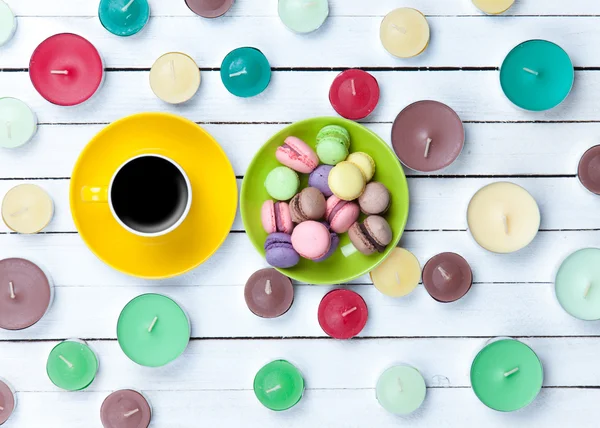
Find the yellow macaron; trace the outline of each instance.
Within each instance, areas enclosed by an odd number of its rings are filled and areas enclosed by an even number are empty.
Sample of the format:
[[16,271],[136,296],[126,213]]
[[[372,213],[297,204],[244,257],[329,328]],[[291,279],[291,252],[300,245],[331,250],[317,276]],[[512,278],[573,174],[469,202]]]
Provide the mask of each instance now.
[[354,152],[347,157],[346,161],[352,163],[358,167],[364,175],[366,182],[369,182],[373,177],[375,173],[376,166],[374,161],[372,157],[368,154],[364,152]]
[[344,161],[339,163],[330,171],[328,179],[328,184],[334,195],[343,200],[350,201],[358,198],[364,191],[366,184],[365,176],[364,175],[360,168],[353,163],[346,161]]

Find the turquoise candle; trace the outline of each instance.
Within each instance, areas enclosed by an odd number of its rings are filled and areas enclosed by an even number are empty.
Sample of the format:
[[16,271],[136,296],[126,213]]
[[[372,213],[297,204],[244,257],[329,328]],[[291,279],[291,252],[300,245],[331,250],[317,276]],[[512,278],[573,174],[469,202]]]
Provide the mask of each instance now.
[[470,374],[472,389],[481,402],[492,409],[506,412],[515,411],[528,405],[536,398],[541,389],[543,380],[543,371],[541,362],[533,350],[522,342],[509,338],[497,338],[491,340],[477,355],[472,364]]
[[291,30],[298,33],[310,33],[320,28],[328,17],[329,13],[329,9],[328,0],[279,0],[278,7],[278,11],[280,18],[285,25]]
[[259,370],[255,377],[253,386],[256,397],[264,406],[271,410],[278,411],[286,410],[296,405],[302,398],[304,391],[304,380],[300,371],[292,364],[284,360],[276,360],[267,364]]
[[15,148],[21,146],[31,140],[37,130],[37,120],[36,116],[30,108],[22,101],[18,99],[9,97],[0,98],[0,147],[5,148]]
[[600,320],[600,249],[594,248],[585,248],[577,251],[567,257],[560,266],[555,279],[555,293],[558,301],[565,311],[574,317],[583,320]]
[[417,369],[408,365],[397,365],[387,369],[378,379],[376,387],[376,398],[382,407],[393,414],[402,415],[410,414],[419,408],[424,401],[426,394],[426,385],[423,377]]
[[572,62],[566,52],[559,46],[551,42],[543,40],[531,40],[522,43],[512,49],[505,59],[500,69],[500,81],[502,89],[509,100],[519,107],[533,111],[542,111],[550,109],[561,103],[568,95],[571,90],[574,79],[574,70]]
[[125,37],[138,33],[148,22],[150,14],[150,10],[148,0],[101,0],[99,6],[98,14],[101,22],[105,29],[115,35]]
[[234,95],[245,98],[254,96],[263,92],[267,87],[271,78],[271,70],[270,65],[266,57],[260,50],[250,47],[242,47],[231,51],[224,59],[221,66],[221,79],[227,90]]
[[70,391],[75,391],[85,389],[92,383],[96,376],[99,364],[95,353],[86,343],[80,340],[70,339],[57,344],[50,353],[47,362],[47,373],[50,379],[57,387]]
[[124,353],[133,361],[142,366],[154,367],[163,366],[179,357],[187,347],[190,337],[191,330],[189,320],[186,314],[178,304],[168,297],[157,294],[144,294],[133,299],[123,309],[117,322],[117,336],[119,344]]

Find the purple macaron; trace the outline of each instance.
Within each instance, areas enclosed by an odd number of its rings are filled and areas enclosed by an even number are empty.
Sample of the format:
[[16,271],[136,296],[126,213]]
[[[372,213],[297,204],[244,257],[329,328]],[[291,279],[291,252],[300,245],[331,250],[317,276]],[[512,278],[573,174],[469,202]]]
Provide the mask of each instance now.
[[329,251],[322,257],[313,261],[317,262],[321,262],[327,260],[337,249],[339,245],[340,241],[338,234],[332,231],[331,230],[329,224],[326,222],[320,222],[324,225],[325,225],[330,232],[330,238],[331,242]]
[[284,233],[276,232],[268,235],[263,248],[265,249],[267,262],[272,266],[278,268],[289,268],[295,266],[300,260],[299,254],[293,249],[290,235]]
[[326,198],[330,197],[333,193],[329,187],[328,183],[328,179],[330,171],[332,170],[333,166],[329,165],[320,165],[309,175],[308,186],[317,188],[321,191]]

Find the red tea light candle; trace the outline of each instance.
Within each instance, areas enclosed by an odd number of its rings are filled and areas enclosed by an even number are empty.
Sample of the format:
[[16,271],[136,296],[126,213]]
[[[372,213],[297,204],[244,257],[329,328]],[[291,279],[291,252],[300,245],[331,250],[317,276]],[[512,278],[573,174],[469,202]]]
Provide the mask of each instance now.
[[586,189],[595,194],[600,195],[600,145],[593,146],[585,152],[580,161],[578,167],[578,177],[580,182]]
[[329,96],[331,104],[337,113],[346,119],[355,120],[363,119],[372,113],[378,104],[380,96],[380,89],[377,81],[374,76],[362,70],[356,69],[349,69],[339,74],[335,79],[330,89]]
[[128,389],[112,392],[104,401],[101,407],[100,414],[102,424],[104,428],[147,428],[150,424],[152,413],[151,407],[147,399],[139,391]]
[[325,295],[320,304],[318,310],[318,320],[321,327],[328,336],[338,339],[349,339],[358,335],[362,330],[366,324],[368,317],[368,311],[367,306],[363,298],[358,294],[353,291],[342,289],[332,291]]
[[463,297],[470,289],[472,285],[473,279],[471,268],[465,259],[457,254],[448,252],[436,255],[427,262],[423,270],[422,278],[424,287],[434,300],[444,303],[448,303],[456,301]]
[[11,386],[7,382],[0,378],[0,425],[3,425],[12,415],[16,407],[17,402],[15,392]]
[[43,98],[54,104],[62,106],[71,106],[81,104],[93,96],[99,88],[104,79],[104,69],[102,60],[96,48],[87,40],[81,36],[69,33],[62,33],[50,37],[41,43],[35,50],[31,58],[29,68],[29,74],[33,85]]

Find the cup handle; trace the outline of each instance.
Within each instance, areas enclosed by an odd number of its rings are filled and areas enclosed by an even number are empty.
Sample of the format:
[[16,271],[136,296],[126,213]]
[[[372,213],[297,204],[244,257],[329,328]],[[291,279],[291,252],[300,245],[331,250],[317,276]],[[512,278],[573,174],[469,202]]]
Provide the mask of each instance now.
[[81,200],[84,202],[89,202],[106,203],[108,200],[108,186],[84,186],[81,190]]

